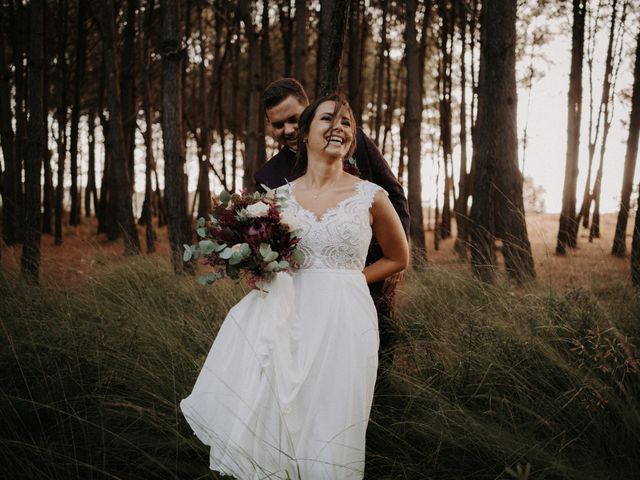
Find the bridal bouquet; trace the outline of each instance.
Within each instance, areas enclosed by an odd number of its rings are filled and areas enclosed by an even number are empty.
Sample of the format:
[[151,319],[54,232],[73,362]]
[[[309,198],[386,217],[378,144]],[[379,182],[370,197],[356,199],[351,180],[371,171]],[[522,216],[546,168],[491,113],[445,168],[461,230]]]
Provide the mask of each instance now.
[[266,194],[245,192],[230,194],[224,190],[218,197],[213,199],[213,207],[208,222],[203,218],[198,219],[197,233],[201,240],[195,245],[185,245],[183,260],[188,261],[202,257],[205,264],[213,267],[213,271],[198,278],[200,284],[210,284],[225,276],[235,279],[242,277],[251,288],[260,288],[262,284],[269,281],[277,272],[290,271],[298,267],[302,260],[297,244],[299,239],[294,223],[282,209],[284,199],[277,196],[275,190],[268,190]]

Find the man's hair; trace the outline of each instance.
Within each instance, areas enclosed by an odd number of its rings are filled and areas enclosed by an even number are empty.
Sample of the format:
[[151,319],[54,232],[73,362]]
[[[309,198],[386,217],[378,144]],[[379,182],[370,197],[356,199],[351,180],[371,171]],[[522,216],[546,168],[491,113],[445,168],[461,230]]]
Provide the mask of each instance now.
[[262,95],[262,102],[264,112],[280,103],[289,96],[294,96],[303,106],[307,106],[310,103],[303,87],[298,81],[293,78],[281,78],[271,83],[264,91]]

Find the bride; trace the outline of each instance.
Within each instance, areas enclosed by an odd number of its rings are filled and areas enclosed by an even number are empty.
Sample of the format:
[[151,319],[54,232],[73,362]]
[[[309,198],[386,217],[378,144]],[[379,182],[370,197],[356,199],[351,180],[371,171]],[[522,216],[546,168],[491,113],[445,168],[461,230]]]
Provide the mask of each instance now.
[[[406,268],[409,257],[407,241],[399,219],[383,188],[343,172],[343,161],[355,150],[355,120],[350,107],[339,94],[321,97],[306,108],[299,118],[298,166],[305,174],[277,191],[287,199],[285,208],[302,232],[299,247],[304,255],[304,263],[291,275],[281,272],[267,287],[268,293],[252,291],[231,309],[218,334],[190,396],[181,402],[182,411],[199,439],[211,447],[210,468],[241,480],[276,479],[309,480],[362,480],[364,470],[365,436],[373,395],[377,365],[378,336],[376,311],[367,286]],[[384,254],[383,258],[365,268],[365,260],[372,233],[376,236]]]

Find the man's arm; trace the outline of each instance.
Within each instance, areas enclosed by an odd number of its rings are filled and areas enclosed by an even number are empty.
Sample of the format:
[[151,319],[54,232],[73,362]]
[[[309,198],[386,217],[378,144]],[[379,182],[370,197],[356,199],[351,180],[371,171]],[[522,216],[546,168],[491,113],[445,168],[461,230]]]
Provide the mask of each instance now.
[[410,218],[408,204],[404,191],[402,187],[386,161],[373,141],[365,134],[361,130],[360,140],[361,138],[371,167],[372,181],[386,190],[389,195],[389,198],[399,216],[405,232],[408,237],[410,224]]

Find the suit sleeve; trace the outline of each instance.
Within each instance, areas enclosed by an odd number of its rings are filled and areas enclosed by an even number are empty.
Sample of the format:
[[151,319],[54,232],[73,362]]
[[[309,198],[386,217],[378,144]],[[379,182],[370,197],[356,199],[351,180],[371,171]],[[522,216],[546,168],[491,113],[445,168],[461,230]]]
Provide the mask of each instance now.
[[408,237],[410,224],[410,218],[408,204],[404,191],[402,187],[386,161],[377,147],[367,135],[363,134],[362,136],[371,168],[372,176],[372,181],[386,190],[389,194],[389,198],[398,214],[405,231]]

